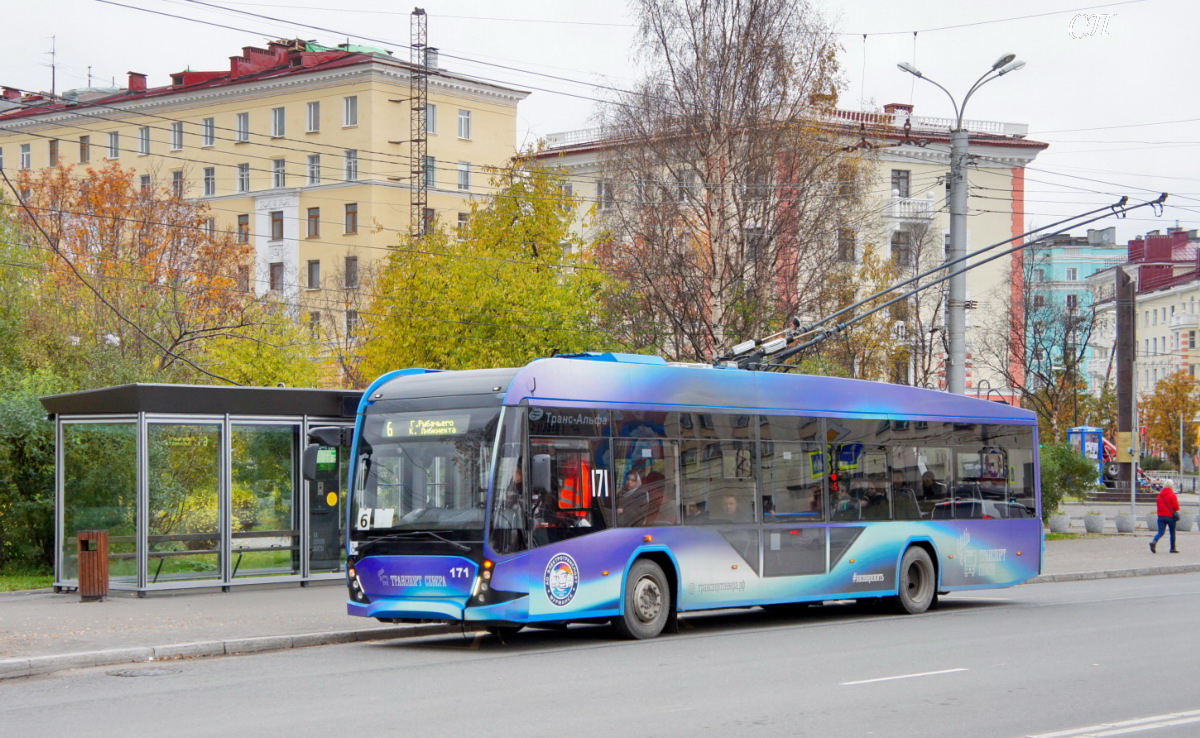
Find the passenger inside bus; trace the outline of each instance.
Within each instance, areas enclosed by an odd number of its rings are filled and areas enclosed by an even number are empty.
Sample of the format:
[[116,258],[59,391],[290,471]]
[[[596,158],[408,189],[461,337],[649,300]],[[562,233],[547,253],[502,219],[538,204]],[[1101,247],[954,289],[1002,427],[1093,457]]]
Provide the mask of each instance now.
[[727,494],[720,497],[718,511],[716,514],[721,522],[749,522],[753,520],[753,513],[748,504],[737,495],[733,494]]
[[927,470],[922,475],[920,494],[921,500],[939,500],[946,498],[946,489],[945,485],[937,481],[933,471]]
[[[861,518],[861,510],[866,501],[846,490],[844,485],[839,485],[835,496],[831,501],[831,519],[836,520],[848,520]],[[855,490],[860,492],[862,488]]]

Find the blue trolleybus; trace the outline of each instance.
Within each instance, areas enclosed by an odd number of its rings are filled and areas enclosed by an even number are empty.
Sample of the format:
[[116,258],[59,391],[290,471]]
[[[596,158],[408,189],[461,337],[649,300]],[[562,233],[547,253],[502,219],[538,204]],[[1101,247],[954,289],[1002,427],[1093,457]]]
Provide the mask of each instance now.
[[347,526],[349,614],[393,622],[459,621],[504,633],[531,624],[609,621],[623,637],[656,637],[681,612],[751,606],[793,606],[830,600],[882,598],[902,612],[923,613],[945,592],[1016,585],[1039,574],[1042,548],[1035,414],[1009,406],[925,389],[835,378],[670,364],[655,356],[589,354],[537,360],[521,368],[457,371],[401,370],[374,381],[361,400],[352,438],[338,429],[318,429],[306,454],[306,475],[317,476],[337,458],[349,459]]

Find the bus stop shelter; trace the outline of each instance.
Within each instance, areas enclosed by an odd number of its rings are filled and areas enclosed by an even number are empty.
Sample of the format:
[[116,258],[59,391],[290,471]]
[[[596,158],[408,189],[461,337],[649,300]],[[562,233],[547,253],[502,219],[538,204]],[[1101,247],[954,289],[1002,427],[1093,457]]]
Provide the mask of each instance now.
[[301,475],[302,451],[310,428],[318,426],[352,426],[361,391],[147,384],[133,384],[40,398],[56,428],[55,589],[75,588],[79,582],[78,532],[107,531],[109,584],[112,589],[136,591],[141,596],[156,590],[294,581],[299,583],[340,577],[345,564],[342,539],[346,449],[338,449],[337,473],[320,482],[306,482]]

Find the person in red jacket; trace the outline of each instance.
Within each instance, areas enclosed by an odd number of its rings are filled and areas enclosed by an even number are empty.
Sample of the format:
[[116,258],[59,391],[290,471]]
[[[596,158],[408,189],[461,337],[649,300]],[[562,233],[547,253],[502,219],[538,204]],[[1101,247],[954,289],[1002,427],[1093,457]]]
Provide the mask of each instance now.
[[1149,544],[1152,553],[1156,553],[1156,545],[1168,528],[1170,532],[1170,553],[1179,553],[1176,547],[1176,523],[1180,506],[1178,499],[1173,489],[1167,486],[1160,491],[1157,497],[1158,529],[1157,534]]

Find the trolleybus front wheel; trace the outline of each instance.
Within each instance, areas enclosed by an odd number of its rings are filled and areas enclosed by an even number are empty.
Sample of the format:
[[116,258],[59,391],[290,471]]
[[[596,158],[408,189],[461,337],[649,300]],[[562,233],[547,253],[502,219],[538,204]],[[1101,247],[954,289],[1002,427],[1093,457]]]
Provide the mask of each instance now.
[[936,593],[936,578],[934,565],[928,553],[922,546],[909,546],[905,552],[901,562],[898,586],[898,595],[891,601],[897,612],[913,614],[923,613],[930,608]]
[[665,574],[657,564],[647,559],[638,559],[630,570],[625,587],[623,614],[613,619],[612,624],[617,633],[623,637],[633,639],[646,639],[658,636],[666,625],[670,612],[671,602],[670,591]]

